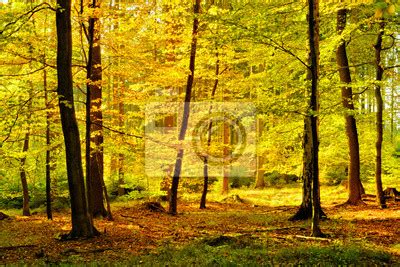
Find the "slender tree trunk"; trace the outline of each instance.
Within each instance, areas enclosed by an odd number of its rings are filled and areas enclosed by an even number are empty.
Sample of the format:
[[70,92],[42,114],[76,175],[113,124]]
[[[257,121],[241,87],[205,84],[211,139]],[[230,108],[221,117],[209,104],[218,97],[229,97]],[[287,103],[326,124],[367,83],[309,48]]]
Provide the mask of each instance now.
[[[194,7],[194,11],[195,17],[193,21],[193,25],[191,46],[190,61],[189,68],[190,72],[188,76],[186,90],[185,95],[183,116],[179,136],[179,141],[184,141],[186,133],[190,111],[190,105],[193,83],[194,79],[195,63],[197,44],[197,37],[199,25],[199,21],[197,16],[200,12],[200,6],[201,2],[200,0],[196,0]],[[169,203],[169,213],[174,215],[177,214],[177,196],[180,176],[181,172],[183,156],[184,152],[183,148],[179,148],[177,152],[176,160],[175,164],[174,173],[171,186],[171,197]]]
[[44,93],[46,113],[46,154],[45,165],[46,187],[46,208],[47,218],[51,220],[52,220],[52,209],[51,182],[51,153],[50,149],[51,141],[51,135],[50,131],[51,125],[51,121],[50,104],[48,99],[47,76],[47,71],[48,70],[44,69],[43,76],[43,81]]
[[384,33],[385,23],[380,21],[379,26],[379,31],[376,43],[374,46],[375,50],[376,81],[378,82],[375,86],[375,95],[377,107],[376,118],[376,130],[377,134],[376,145],[376,166],[375,172],[376,190],[377,204],[382,208],[386,208],[382,185],[382,153],[383,131],[383,100],[381,90],[381,85],[378,83],[382,81],[384,70],[382,66],[381,58],[382,44],[382,40]]
[[[104,163],[103,154],[102,108],[101,110],[102,96],[102,76],[101,57],[100,34],[100,21],[98,17],[89,17],[89,46],[87,70],[87,76],[88,80],[87,89],[87,101],[86,105],[87,109],[86,148],[86,160],[87,192],[89,203],[89,207],[90,214],[94,217],[102,216],[107,217],[107,212],[104,206],[103,187],[103,167]],[[92,0],[91,7],[96,9],[100,8],[100,0]]]
[[[313,181],[317,179],[314,175],[318,174],[319,176],[318,169],[316,172],[314,167],[315,159],[315,141],[313,141],[313,136],[312,121],[313,117],[312,114],[304,117],[304,126],[302,148],[303,146],[303,159],[302,178],[303,182],[302,193],[302,202],[298,210],[289,220],[294,221],[301,220],[305,220],[313,218],[313,199],[314,195],[313,188]],[[323,219],[327,217],[320,204],[319,197],[319,182],[317,196],[318,200],[317,203],[319,219]],[[313,76],[313,69],[310,67],[307,72],[307,79],[311,82],[314,87],[315,82]],[[312,60],[312,49],[310,49],[308,60],[312,66],[313,63]],[[316,45],[317,45],[317,50],[319,50],[319,39]],[[311,34],[309,28],[309,39]],[[318,75],[318,65],[316,69]],[[318,101],[316,108],[318,111]],[[316,98],[319,96],[315,96],[311,95]],[[317,62],[318,60],[318,53],[317,55]],[[317,121],[317,128],[318,126],[318,119]],[[318,99],[314,100],[317,101]]]
[[[257,164],[256,177],[255,188],[261,189],[265,187],[265,182],[264,178],[265,170],[263,169],[264,159],[263,154],[262,156],[258,150],[257,152]],[[263,133],[264,127],[264,122],[260,119],[262,118],[257,118],[257,135],[260,140],[261,138]]]
[[[224,159],[228,157],[230,152],[229,146],[230,144],[230,125],[224,121],[223,126],[223,142],[224,146],[223,149],[223,153]],[[223,173],[222,194],[228,194],[229,190],[229,170],[230,166],[228,165],[229,163],[224,160],[223,169]]]
[[[125,187],[124,189],[125,180],[124,175],[125,177],[125,171],[124,167],[125,161],[125,156],[123,153],[119,153],[118,156],[118,195],[122,195],[125,194]],[[125,109],[124,104],[124,96],[125,90],[124,85],[119,86],[119,80],[118,83],[118,103],[119,119],[118,123],[121,130],[124,126]],[[123,136],[122,139],[124,138]]]
[[72,64],[72,42],[71,19],[71,0],[57,0],[58,8],[56,12],[57,44],[57,72],[58,86],[57,91],[59,98],[59,104],[63,134],[65,143],[67,172],[71,206],[72,229],[67,238],[91,237],[98,233],[93,225],[88,212],[85,192],[79,132],[75,113],[73,93]]
[[394,143],[394,134],[395,126],[394,122],[396,114],[394,109],[395,103],[394,99],[395,95],[394,93],[395,89],[394,85],[392,85],[391,90],[391,96],[390,113],[391,111],[390,120],[390,127],[391,139],[390,137],[391,143]]
[[310,67],[311,75],[311,85],[310,108],[310,114],[308,115],[310,118],[311,124],[312,168],[312,174],[313,178],[312,182],[312,206],[313,210],[312,217],[312,236],[318,237],[323,235],[319,227],[320,215],[320,194],[318,160],[318,119],[317,115],[319,106],[318,101],[319,56],[319,0],[308,0],[308,27],[309,37],[310,55],[311,63]]
[[[292,221],[302,220],[306,220],[312,218],[312,192],[313,170],[312,148],[312,144],[311,123],[310,116],[306,116],[304,119],[303,145],[303,163],[302,178],[303,182],[302,193],[302,202],[296,214],[288,219]],[[324,212],[320,205],[319,210],[319,214],[321,219],[328,217]],[[311,72],[309,72],[308,77],[311,81]]]
[[[25,134],[22,152],[24,153],[24,154],[20,160],[20,177],[22,186],[23,194],[23,216],[30,216],[29,197],[29,193],[26,174],[25,168],[27,156],[26,155],[27,151],[28,153],[29,146],[30,132],[30,128],[28,125],[27,130]],[[30,112],[30,110],[27,111]],[[27,116],[30,117],[30,115]]]
[[[356,121],[354,116],[355,112],[353,101],[352,87],[347,85],[342,87],[341,92],[343,106],[346,110],[345,111],[346,133],[348,141],[349,153],[349,165],[348,182],[349,196],[346,204],[356,205],[362,203],[361,193],[362,186],[360,178],[360,164],[359,145]],[[339,70],[340,82],[347,84],[351,84],[351,77],[348,60],[346,49],[346,44],[343,39],[336,51],[336,59]],[[339,35],[343,33],[346,23],[347,9],[340,9],[337,13],[337,32]]]
[[[206,154],[204,158],[203,172],[204,178],[203,186],[203,190],[200,203],[200,209],[205,209],[206,207],[206,199],[208,188],[209,173],[208,170],[208,154]],[[219,58],[218,51],[216,54],[217,61],[216,62],[215,72],[216,76],[211,94],[211,100],[213,100],[215,96],[216,90],[218,86],[219,80],[218,76],[219,76],[220,61]],[[207,135],[207,148],[209,149],[211,144],[212,132],[212,121],[209,122],[209,123]],[[212,108],[212,103],[209,110],[209,114],[211,114]]]

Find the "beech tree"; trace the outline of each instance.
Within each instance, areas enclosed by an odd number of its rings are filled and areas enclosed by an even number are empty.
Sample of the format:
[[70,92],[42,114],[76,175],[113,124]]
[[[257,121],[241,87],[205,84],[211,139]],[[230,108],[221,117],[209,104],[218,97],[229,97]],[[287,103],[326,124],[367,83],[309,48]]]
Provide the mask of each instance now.
[[308,0],[308,30],[309,38],[310,60],[311,83],[309,107],[310,107],[308,116],[310,117],[311,146],[312,172],[312,216],[312,236],[318,237],[323,235],[319,227],[320,213],[320,190],[319,183],[318,148],[318,89],[319,67],[319,0]]
[[[194,12],[193,27],[191,41],[190,59],[189,68],[190,73],[188,75],[185,93],[184,106],[182,122],[180,129],[178,140],[182,142],[185,138],[190,112],[190,104],[193,85],[194,79],[196,54],[198,33],[199,27],[199,20],[198,16],[200,13],[200,8],[201,0],[196,0],[194,7]],[[181,147],[179,147],[177,153],[172,181],[171,186],[171,193],[169,203],[169,213],[175,215],[176,215],[177,211],[177,198],[179,181],[181,172],[184,149]]]
[[[86,166],[87,194],[90,214],[95,217],[100,216],[106,217],[108,214],[104,206],[104,201],[107,197],[104,181],[103,131],[102,127],[103,123],[103,117],[101,105],[102,103],[102,73],[100,35],[100,20],[95,10],[89,19],[88,36],[89,50],[88,48],[87,76],[86,115]],[[92,9],[97,10],[100,8],[100,1],[93,0],[90,6]]]
[[[354,112],[355,112],[352,88],[349,84],[351,83],[351,77],[346,49],[346,43],[344,39],[342,39],[336,51],[336,58],[340,79],[343,84],[341,91],[342,99],[342,104],[345,109],[346,133],[348,141],[349,156],[348,179],[348,184],[349,196],[346,203],[353,205],[363,203],[361,197],[363,189],[360,178],[360,160],[359,145],[356,121]],[[347,9],[342,8],[337,11],[337,32],[340,36],[345,29],[346,23]]]
[[376,82],[375,89],[375,96],[377,105],[376,118],[376,132],[377,136],[376,141],[376,148],[375,171],[376,195],[376,200],[378,205],[382,208],[386,208],[385,200],[384,198],[382,186],[382,154],[383,132],[383,101],[380,82],[382,81],[383,77],[384,70],[382,66],[381,58],[382,44],[382,39],[384,34],[385,22],[380,20],[378,23],[379,27],[379,31],[377,37],[376,43],[374,44],[375,54]]
[[59,108],[66,152],[66,161],[71,207],[72,229],[67,238],[91,237],[98,233],[95,228],[88,212],[85,191],[79,132],[75,112],[73,92],[72,63],[72,43],[71,20],[71,0],[57,0],[58,7],[56,13],[57,43],[57,91],[59,99]]

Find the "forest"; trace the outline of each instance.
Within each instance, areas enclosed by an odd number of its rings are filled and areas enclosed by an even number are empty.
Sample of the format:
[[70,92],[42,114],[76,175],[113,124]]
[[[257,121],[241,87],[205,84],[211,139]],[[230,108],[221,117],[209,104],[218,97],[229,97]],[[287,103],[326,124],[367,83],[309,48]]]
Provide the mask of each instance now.
[[0,0],[0,265],[64,265],[225,266],[291,265],[296,266],[399,265],[400,258],[400,0],[125,0]]

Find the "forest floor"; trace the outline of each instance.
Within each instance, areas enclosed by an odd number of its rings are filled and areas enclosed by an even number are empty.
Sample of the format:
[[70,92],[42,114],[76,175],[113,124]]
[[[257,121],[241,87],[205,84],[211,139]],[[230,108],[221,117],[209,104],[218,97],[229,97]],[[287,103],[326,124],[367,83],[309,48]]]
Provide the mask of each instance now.
[[322,231],[329,236],[323,239],[310,239],[310,221],[291,222],[287,219],[296,212],[297,206],[282,206],[276,207],[232,202],[228,203],[210,202],[205,210],[198,210],[198,203],[180,201],[178,216],[171,216],[165,213],[153,212],[144,209],[136,202],[121,203],[113,208],[114,221],[95,219],[95,226],[102,234],[97,237],[85,240],[57,241],[57,237],[71,229],[69,212],[56,212],[52,221],[47,220],[45,213],[39,213],[30,217],[16,216],[0,221],[0,264],[40,264],[111,263],[119,265],[175,265],[179,266],[192,265],[252,265],[284,263],[305,264],[327,263],[331,265],[356,263],[400,265],[400,202],[390,202],[388,209],[382,210],[372,204],[355,207],[349,206],[326,205],[322,207],[330,219],[321,222]]

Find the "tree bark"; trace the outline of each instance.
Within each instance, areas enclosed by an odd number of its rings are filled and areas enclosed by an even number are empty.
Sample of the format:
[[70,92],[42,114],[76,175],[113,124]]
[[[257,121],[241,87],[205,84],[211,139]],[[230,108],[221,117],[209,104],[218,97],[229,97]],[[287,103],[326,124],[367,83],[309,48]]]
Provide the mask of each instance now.
[[223,145],[224,143],[223,152],[224,159],[223,168],[223,173],[222,194],[228,194],[229,190],[229,163],[224,160],[229,156],[230,152],[229,146],[230,144],[230,126],[227,122],[223,122]]
[[[265,182],[264,178],[265,170],[263,169],[264,159],[263,154],[262,156],[258,150],[257,153],[257,166],[256,175],[255,188],[260,189],[264,188],[265,186]],[[264,127],[264,122],[260,119],[262,118],[257,118],[257,135],[260,140],[261,138],[263,133]]]
[[[206,207],[206,199],[208,188],[209,173],[208,170],[208,154],[206,154],[204,158],[203,173],[204,177],[203,188],[200,204],[200,209],[205,209]],[[218,52],[217,51],[216,56],[217,60],[216,61],[215,74],[216,76],[211,94],[211,100],[214,100],[215,95],[217,87],[218,87],[219,80],[218,76],[219,76],[220,61]],[[211,120],[208,127],[207,138],[207,148],[209,149],[211,144],[212,132],[212,122]],[[209,114],[211,114],[212,108],[212,103],[209,109]]]
[[93,225],[88,212],[85,191],[82,163],[80,142],[79,131],[76,118],[74,105],[73,90],[72,65],[72,43],[71,20],[71,0],[57,0],[58,8],[56,12],[57,44],[57,76],[58,86],[57,91],[59,98],[59,106],[66,153],[66,160],[71,209],[72,229],[67,238],[91,237],[98,233]]
[[[30,131],[30,127],[28,125],[27,130],[25,134],[22,152],[24,153],[24,154],[20,160],[20,176],[23,193],[23,216],[30,216],[29,199],[29,193],[26,174],[25,168],[26,162],[27,157],[25,153],[27,153],[29,148]],[[28,110],[29,114],[30,114],[30,110]],[[28,115],[29,118],[31,116],[29,115]]]
[[319,140],[318,139],[318,119],[317,115],[318,111],[318,89],[319,67],[319,0],[308,0],[308,25],[309,41],[311,65],[310,64],[311,80],[310,111],[308,116],[310,117],[311,125],[311,138],[312,178],[313,176],[312,183],[312,226],[311,228],[313,237],[319,237],[323,236],[319,226],[320,214],[320,190],[319,186],[318,151]]
[[[306,220],[312,218],[314,213],[313,208],[313,199],[314,197],[313,184],[315,180],[319,180],[319,177],[315,177],[315,175],[319,175],[318,170],[315,170],[314,166],[315,162],[315,144],[318,144],[318,139],[316,143],[313,138],[313,118],[316,117],[312,115],[315,111],[311,111],[311,114],[304,117],[303,145],[303,159],[302,178],[303,182],[302,197],[302,202],[298,210],[289,220],[293,221],[302,220]],[[313,49],[310,49],[308,60],[311,65],[307,72],[307,79],[312,83],[312,90],[316,90],[319,88],[314,88],[316,82],[314,77],[318,75],[318,63],[312,62],[312,56]],[[318,30],[314,33],[310,27],[308,30],[310,46],[312,45],[311,38],[311,33],[316,34],[317,42],[313,42],[316,47],[317,53],[316,57],[318,62],[319,52],[319,39]],[[317,184],[318,189],[317,196],[317,206],[319,219],[327,218],[327,216],[322,209],[319,199],[319,181]],[[316,92],[315,95],[311,94],[311,97],[315,98],[316,104],[315,108],[318,112],[319,105],[318,104],[318,96]],[[311,66],[316,64],[315,71]],[[311,22],[308,16],[309,28]],[[316,123],[318,128],[318,118],[316,118],[317,122]],[[310,108],[312,108],[311,101],[310,102]],[[316,147],[318,153],[318,146],[317,148]],[[317,15],[318,11],[316,11]]]
[[[88,34],[89,40],[89,45],[87,71],[88,84],[87,85],[87,106],[86,149],[86,162],[87,192],[89,203],[89,208],[90,214],[94,217],[102,216],[107,217],[107,212],[104,206],[103,187],[104,182],[103,171],[104,167],[103,144],[103,131],[102,127],[103,119],[101,106],[102,100],[102,74],[101,57],[100,34],[100,21],[98,17],[90,17]],[[93,0],[90,8],[100,8],[100,0]]]
[[46,157],[45,161],[46,191],[46,208],[47,218],[52,221],[52,206],[51,185],[51,153],[50,149],[51,141],[51,134],[50,130],[51,126],[51,121],[50,104],[48,99],[47,76],[47,71],[48,70],[44,69],[43,76],[43,81],[44,93],[46,113]]
[[[313,170],[312,150],[311,127],[311,121],[309,115],[304,118],[303,148],[303,163],[302,178],[303,182],[302,193],[302,202],[296,214],[288,219],[292,221],[302,220],[306,220],[312,218],[312,192]],[[327,217],[320,205],[319,210],[320,220]],[[311,74],[309,71],[308,78],[311,79]]]
[[[189,68],[190,72],[188,76],[186,89],[183,115],[182,122],[178,139],[180,141],[184,141],[188,123],[190,112],[190,104],[193,84],[194,78],[195,67],[195,63],[197,44],[197,39],[199,24],[198,15],[200,12],[200,6],[201,2],[200,0],[196,0],[194,7],[194,15],[192,35],[191,48]],[[177,215],[177,196],[180,176],[181,172],[184,151],[182,147],[178,149],[176,159],[173,177],[171,187],[171,195],[169,203],[169,213],[173,215]]]
[[[349,151],[348,183],[349,195],[347,202],[347,204],[356,205],[362,203],[362,184],[360,178],[360,162],[359,145],[356,121],[354,116],[355,112],[353,98],[352,87],[347,84],[351,84],[351,77],[348,60],[345,41],[342,40],[336,51],[336,59],[341,83],[342,82],[348,85],[341,87],[342,104],[345,109],[346,135],[347,135]],[[337,32],[340,36],[345,29],[346,23],[347,9],[340,9],[337,13]]]
[[380,83],[382,81],[384,70],[382,66],[381,58],[382,44],[382,40],[384,33],[385,24],[382,20],[379,24],[379,31],[378,35],[377,40],[374,46],[375,50],[375,59],[376,77],[376,81],[378,82],[375,86],[375,95],[377,108],[376,115],[376,131],[377,135],[376,144],[376,162],[375,171],[376,193],[376,200],[378,205],[382,208],[386,208],[382,185],[382,154],[383,132],[383,102]]

